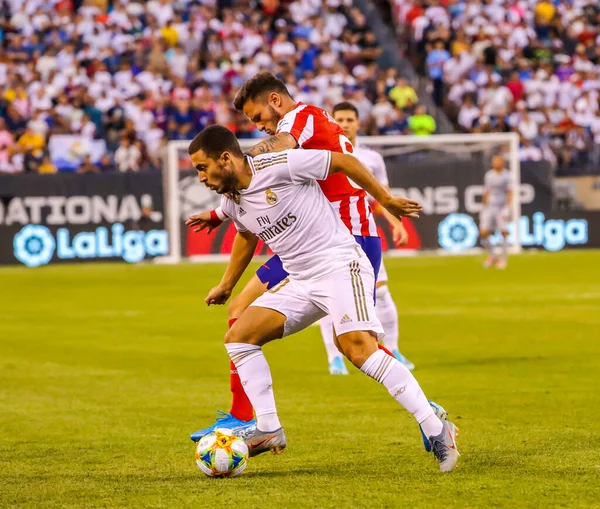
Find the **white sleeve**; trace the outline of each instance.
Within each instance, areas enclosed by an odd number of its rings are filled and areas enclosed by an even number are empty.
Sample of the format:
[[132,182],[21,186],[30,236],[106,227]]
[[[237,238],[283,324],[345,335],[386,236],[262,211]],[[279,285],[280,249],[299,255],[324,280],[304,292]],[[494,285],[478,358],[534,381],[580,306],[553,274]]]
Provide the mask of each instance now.
[[379,153],[375,153],[374,162],[372,172],[376,179],[385,187],[389,186],[389,181],[385,164],[383,157]]
[[287,155],[288,166],[291,182],[297,185],[313,180],[325,180],[329,174],[331,162],[331,152],[326,150],[288,150]]
[[240,223],[238,219],[234,202],[230,199],[222,195],[221,200],[221,204],[220,208],[222,213],[224,214],[232,220],[238,232],[244,232],[248,229]]
[[215,212],[217,216],[221,221],[225,221],[229,218],[228,215],[224,212],[222,207],[220,206],[215,209]]
[[513,189],[512,175],[509,172],[506,176],[506,190],[509,191]]

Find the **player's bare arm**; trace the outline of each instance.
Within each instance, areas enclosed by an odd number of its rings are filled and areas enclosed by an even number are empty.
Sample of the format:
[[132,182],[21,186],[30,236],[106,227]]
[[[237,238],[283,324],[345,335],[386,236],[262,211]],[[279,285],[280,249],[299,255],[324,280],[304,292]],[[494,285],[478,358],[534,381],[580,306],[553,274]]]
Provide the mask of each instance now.
[[218,285],[210,290],[205,300],[207,305],[223,305],[229,298],[233,290],[252,259],[255,251],[258,240],[256,236],[248,231],[243,232],[237,232],[233,244],[229,263]]
[[508,207],[511,205],[513,197],[513,193],[512,189],[509,189],[507,192],[507,197],[506,206]]
[[342,153],[331,152],[331,156],[329,174],[341,172],[366,191],[396,218],[403,216],[418,218],[418,213],[423,209],[418,202],[401,197],[394,197],[390,193],[373,175],[357,158],[351,155]]
[[283,132],[266,139],[255,145],[245,153],[253,157],[262,154],[276,152],[280,152],[296,148],[299,144],[292,134],[285,132]]
[[186,222],[186,226],[191,227],[195,227],[193,231],[195,232],[199,232],[206,229],[207,233],[211,233],[213,229],[217,228],[223,222],[217,215],[214,211],[205,211],[200,213],[190,216]]

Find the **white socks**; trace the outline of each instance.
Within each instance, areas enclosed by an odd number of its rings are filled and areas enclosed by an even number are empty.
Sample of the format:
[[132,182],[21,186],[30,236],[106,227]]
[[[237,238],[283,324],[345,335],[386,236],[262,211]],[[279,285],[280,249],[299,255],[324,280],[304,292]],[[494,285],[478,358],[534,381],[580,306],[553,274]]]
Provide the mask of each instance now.
[[423,430],[427,437],[440,435],[444,425],[435,414],[417,381],[410,371],[394,358],[388,355],[383,350],[376,350],[364,363],[360,369],[366,374],[385,386],[393,397],[409,412],[414,415],[418,423],[422,425]]
[[398,339],[399,335],[398,322],[398,314],[396,306],[393,300],[387,284],[376,289],[376,314],[383,327],[385,334],[383,341],[384,346],[391,351],[398,350]]
[[324,344],[327,354],[329,365],[337,357],[343,357],[343,355],[338,349],[334,342],[333,325],[332,318],[328,315],[321,319],[319,323]]
[[255,410],[258,429],[268,432],[278,430],[281,426],[278,418],[272,386],[272,378],[269,366],[260,346],[241,343],[233,343],[224,345],[238,372],[244,390]]

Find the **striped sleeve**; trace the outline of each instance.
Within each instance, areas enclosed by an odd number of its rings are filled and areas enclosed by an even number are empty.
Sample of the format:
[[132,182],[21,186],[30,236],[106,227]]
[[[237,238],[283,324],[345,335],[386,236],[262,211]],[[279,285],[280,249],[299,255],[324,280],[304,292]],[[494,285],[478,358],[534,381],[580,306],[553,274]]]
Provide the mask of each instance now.
[[297,113],[293,119],[293,121],[281,122],[278,128],[278,132],[288,132],[295,138],[299,146],[301,147],[313,137],[314,133],[314,115],[304,109]]

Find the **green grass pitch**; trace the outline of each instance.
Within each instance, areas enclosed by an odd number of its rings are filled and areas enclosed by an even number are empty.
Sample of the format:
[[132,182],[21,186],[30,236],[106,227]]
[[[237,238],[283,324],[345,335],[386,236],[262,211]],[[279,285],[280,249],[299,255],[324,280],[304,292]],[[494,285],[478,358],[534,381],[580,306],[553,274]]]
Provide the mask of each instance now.
[[415,374],[428,396],[444,405],[461,431],[459,469],[448,476],[440,473],[434,459],[423,451],[417,426],[384,389],[352,367],[350,377],[330,377],[317,327],[265,347],[272,369],[280,416],[288,434],[288,448],[282,456],[265,455],[252,459],[241,478],[220,480],[205,478],[196,467],[189,433],[212,422],[216,409],[229,410],[228,361],[221,341],[226,327],[226,308],[206,308],[202,300],[221,275],[222,265],[134,266],[111,264],[0,269],[0,507],[126,507],[269,508],[600,507],[600,255],[599,251],[527,254],[510,259],[508,271],[482,270],[479,257],[440,257],[386,260],[392,291],[401,314],[401,350],[418,365]]

